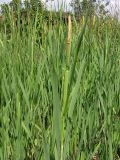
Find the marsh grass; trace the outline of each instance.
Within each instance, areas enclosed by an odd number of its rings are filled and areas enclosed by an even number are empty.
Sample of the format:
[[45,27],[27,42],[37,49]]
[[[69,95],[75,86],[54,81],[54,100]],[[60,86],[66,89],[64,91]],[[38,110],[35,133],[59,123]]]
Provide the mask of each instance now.
[[[5,160],[9,159],[14,160],[32,159],[59,160],[90,160],[97,154],[101,160],[113,160],[117,155],[117,151],[120,144],[120,114],[120,58],[120,25],[113,20],[109,26],[110,19],[103,22],[99,19],[97,19],[93,26],[89,22],[89,18],[85,18],[85,23],[81,25],[73,19],[72,24],[69,16],[69,28],[60,19],[55,25],[47,24],[36,12],[36,17],[34,21],[30,19],[27,26],[23,21],[22,30],[20,23],[15,24],[15,23],[11,13],[10,16],[11,28],[9,34],[7,31],[6,24],[4,24],[4,28],[1,29],[0,38],[0,159]],[[43,31],[39,34],[40,29]]]

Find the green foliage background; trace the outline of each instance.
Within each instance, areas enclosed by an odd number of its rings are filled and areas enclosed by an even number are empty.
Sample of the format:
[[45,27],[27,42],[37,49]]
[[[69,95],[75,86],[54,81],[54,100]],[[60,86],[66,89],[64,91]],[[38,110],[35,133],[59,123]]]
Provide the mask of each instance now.
[[[0,36],[0,160],[30,160],[34,159],[47,160],[81,160],[92,159],[93,156],[98,155],[101,160],[108,160],[119,159],[118,155],[118,151],[120,143],[120,63],[120,26],[119,22],[110,18],[103,19],[97,18],[94,25],[89,17],[86,18],[84,24],[80,24],[73,16],[72,27],[71,48],[69,48],[70,53],[69,62],[68,61],[66,46],[67,32],[67,25],[61,18],[61,11],[54,24],[51,21],[52,11],[48,20],[44,19],[44,14],[39,12],[38,8],[32,15],[29,15],[30,11],[26,12],[27,16],[21,21],[21,14],[20,9],[18,6],[15,16],[13,11],[8,9],[7,16],[1,29]],[[15,19],[17,16],[17,22]]]

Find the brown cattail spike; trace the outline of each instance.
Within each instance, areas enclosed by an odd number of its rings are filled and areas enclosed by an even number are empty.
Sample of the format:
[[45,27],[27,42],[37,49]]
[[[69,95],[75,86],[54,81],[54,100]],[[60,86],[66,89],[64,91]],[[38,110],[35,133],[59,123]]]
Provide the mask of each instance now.
[[68,19],[68,28],[67,41],[66,47],[67,49],[67,65],[69,65],[70,57],[71,43],[71,39],[72,29],[71,16],[69,14]]

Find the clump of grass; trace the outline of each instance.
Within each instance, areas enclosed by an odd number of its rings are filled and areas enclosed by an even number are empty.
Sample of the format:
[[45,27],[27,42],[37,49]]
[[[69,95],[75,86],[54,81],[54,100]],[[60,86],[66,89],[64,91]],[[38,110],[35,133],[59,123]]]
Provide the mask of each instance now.
[[[96,20],[93,27],[89,23],[89,17],[85,19],[85,23],[80,27],[78,23],[73,20],[72,23],[69,15],[69,22],[67,27],[61,20],[54,25],[48,24],[36,14],[35,21],[30,20],[28,25],[22,26],[23,28],[17,32],[21,27],[13,25],[9,37],[5,31],[6,25],[0,34],[0,159],[15,159],[19,160],[24,159],[67,160],[65,159],[80,160],[93,159],[97,155],[102,160],[108,159],[111,160],[115,159],[120,142],[119,108],[120,76],[119,60],[120,56],[120,45],[119,23],[116,24],[118,28],[114,28],[115,21],[112,21],[110,26],[106,21],[103,26],[102,21]],[[42,41],[39,32],[39,28],[42,28]],[[11,24],[14,24],[12,15],[10,14]]]

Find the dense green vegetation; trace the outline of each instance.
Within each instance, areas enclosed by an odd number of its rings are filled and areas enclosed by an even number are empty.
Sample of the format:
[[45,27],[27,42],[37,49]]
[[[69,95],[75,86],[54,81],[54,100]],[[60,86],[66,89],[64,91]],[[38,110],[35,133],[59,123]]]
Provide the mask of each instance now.
[[14,16],[13,12],[8,12],[9,17],[1,24],[0,31],[0,160],[68,160],[92,160],[95,155],[102,160],[112,160],[119,159],[118,153],[120,142],[120,54],[120,26],[118,22],[109,18],[104,19],[97,18],[91,22],[89,18],[85,18],[84,24],[76,21],[73,16],[72,29],[70,24],[65,24],[61,19],[61,12],[54,24],[42,17],[37,10],[33,19],[28,16],[21,21],[19,9],[17,15],[17,22]]

